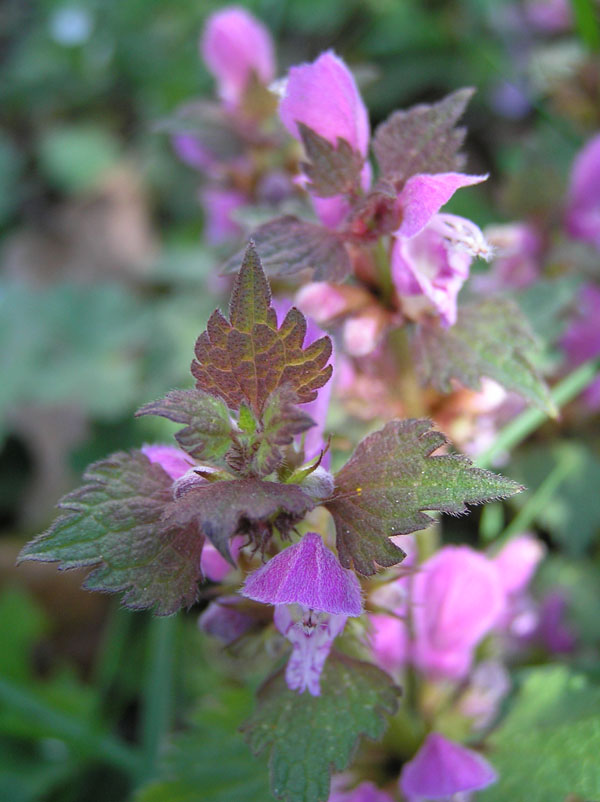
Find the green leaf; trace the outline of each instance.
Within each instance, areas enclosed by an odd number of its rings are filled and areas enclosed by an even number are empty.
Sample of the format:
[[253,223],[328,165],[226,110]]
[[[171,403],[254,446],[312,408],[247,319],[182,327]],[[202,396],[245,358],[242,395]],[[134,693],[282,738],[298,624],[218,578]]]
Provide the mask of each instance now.
[[344,770],[352,762],[361,735],[377,740],[383,736],[386,726],[384,715],[396,713],[398,690],[388,676],[374,665],[357,661],[333,651],[328,658],[321,677],[321,695],[316,697],[291,691],[286,684],[283,669],[274,675],[259,691],[257,709],[242,728],[252,752],[257,755],[268,750],[272,793],[287,802],[327,802],[330,788],[330,773]]
[[[292,215],[284,215],[261,225],[253,231],[252,238],[261,257],[263,267],[268,274],[275,277],[293,276],[304,271],[311,271],[315,280],[319,281],[328,280],[340,283],[351,271],[350,258],[342,239],[338,234],[318,224],[304,221]],[[238,252],[224,266],[225,273],[238,271],[243,252]]]
[[196,524],[225,558],[231,562],[228,540],[235,535],[246,535],[260,548],[264,548],[275,526],[284,537],[314,506],[313,500],[297,485],[277,483],[250,478],[214,482],[192,488],[171,505],[162,525],[184,530]]
[[360,177],[362,168],[364,164],[364,158],[361,153],[354,151],[352,147],[345,139],[338,137],[336,145],[332,145],[329,141],[301,122],[297,122],[297,126],[309,161],[301,164],[302,170],[310,180],[307,189],[318,197],[328,198],[343,194],[351,194],[357,192],[360,188]]
[[195,521],[187,520],[181,525],[175,524],[173,513],[168,521],[163,520],[163,513],[177,507],[172,500],[171,488],[172,480],[160,466],[152,463],[140,452],[120,452],[90,466],[84,475],[85,484],[62,499],[58,507],[65,511],[46,532],[27,545],[21,552],[20,559],[47,562],[60,562],[60,569],[96,566],[84,583],[84,588],[109,592],[124,591],[123,604],[134,609],[153,607],[156,614],[169,615],[183,605],[192,605],[198,598],[198,583],[201,578],[200,560],[204,539]]
[[405,554],[388,539],[392,536],[409,533],[427,527],[432,520],[423,510],[437,510],[452,514],[467,512],[466,504],[477,504],[509,496],[523,489],[513,481],[475,467],[466,457],[457,455],[430,456],[433,452],[447,443],[445,436],[431,429],[431,421],[411,419],[402,421],[393,421],[361,442],[350,459],[335,476],[334,499],[324,504],[334,517],[336,532],[336,544],[341,564],[347,568],[352,567],[361,574],[370,575],[376,573],[376,565],[391,566],[401,561]]
[[444,328],[437,322],[417,325],[413,341],[414,356],[419,373],[424,383],[430,383],[441,392],[447,393],[452,390],[454,381],[475,390],[480,390],[482,376],[494,379],[507,389],[517,393],[552,416],[556,411],[545,382],[534,366],[537,342],[531,328],[516,304],[506,299],[490,298],[459,309],[458,322],[450,328]]
[[436,173],[460,170],[464,167],[465,159],[459,152],[465,139],[466,129],[455,127],[456,122],[462,115],[474,92],[472,88],[464,88],[454,92],[439,102],[431,105],[421,104],[404,111],[396,111],[378,127],[374,136],[373,147],[382,175],[403,183],[413,175],[421,173]]
[[88,125],[73,125],[53,129],[44,135],[39,148],[39,154],[42,169],[53,183],[66,192],[80,192],[88,190],[98,183],[110,168],[114,167],[119,158],[119,143],[105,128]]
[[262,418],[262,429],[255,438],[255,451],[252,461],[251,466],[257,476],[266,476],[277,468],[283,461],[282,447],[292,444],[294,436],[301,434],[315,425],[314,421],[295,405],[295,393],[286,385],[273,392],[266,403]]
[[333,368],[327,364],[332,352],[331,340],[324,336],[303,349],[307,321],[296,308],[291,308],[278,329],[276,312],[272,307],[269,287],[256,250],[252,244],[248,247],[234,287],[230,305],[230,322],[217,310],[209,319],[206,331],[198,339],[195,350],[196,359],[192,364],[192,371],[199,389],[222,398],[230,408],[236,410],[245,401],[259,417],[269,395],[283,385],[288,385],[296,393],[297,403],[306,403],[317,398],[317,390],[329,380]]
[[153,415],[161,416],[175,422],[185,424],[185,428],[178,431],[175,436],[179,446],[196,459],[220,462],[232,445],[233,427],[228,408],[223,401],[219,398],[197,390],[177,390],[169,393],[162,399],[146,404],[136,412],[136,416]]
[[573,674],[565,666],[549,666],[526,671],[524,681],[511,710],[502,724],[489,738],[490,758],[499,774],[498,782],[480,795],[481,802],[505,802],[505,800],[522,798],[525,789],[528,802],[555,802],[566,799],[570,793],[589,800],[596,799],[600,786],[600,688],[594,685],[583,675]]

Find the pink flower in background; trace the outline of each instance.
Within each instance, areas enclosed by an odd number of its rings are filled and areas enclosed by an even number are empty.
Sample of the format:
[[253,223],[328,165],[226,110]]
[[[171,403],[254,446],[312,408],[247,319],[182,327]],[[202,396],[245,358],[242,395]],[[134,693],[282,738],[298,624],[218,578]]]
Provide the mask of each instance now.
[[[366,159],[368,152],[370,129],[368,113],[351,72],[343,61],[332,51],[327,51],[319,56],[313,63],[307,63],[291,68],[279,110],[282,123],[295,139],[301,139],[297,124],[301,122],[335,146],[339,137],[345,140]],[[317,213],[324,225],[334,228],[344,219],[349,209],[348,201],[343,195],[330,198],[320,198],[313,196],[313,202]],[[362,173],[363,188],[367,189],[371,180],[370,164],[366,161]]]
[[455,794],[483,789],[497,780],[497,775],[493,768],[481,755],[474,751],[447,739],[439,733],[432,732],[427,737],[414,758],[403,767],[400,780],[400,789],[409,802],[424,802],[428,800],[449,799]]
[[538,628],[537,633],[544,646],[553,654],[569,654],[575,649],[577,639],[574,633],[568,626],[565,620],[565,615],[567,611],[567,599],[560,589],[549,593],[543,600],[540,607]]
[[484,235],[493,250],[490,270],[485,274],[474,277],[472,286],[482,293],[503,291],[528,287],[539,278],[542,244],[540,236],[532,225],[525,223],[511,223],[485,227]]
[[200,195],[202,207],[205,215],[204,236],[209,245],[218,245],[228,241],[240,234],[241,229],[238,223],[233,219],[232,214],[238,209],[244,206],[248,201],[247,197],[237,190],[209,186],[202,189]]
[[526,0],[524,11],[526,18],[530,25],[543,33],[550,34],[559,33],[569,30],[572,26],[573,20],[571,3],[567,0]]
[[336,557],[324,544],[319,534],[307,533],[299,542],[285,549],[248,577],[240,593],[254,600],[276,606],[274,621],[277,628],[292,644],[292,654],[286,668],[287,686],[302,693],[307,689],[311,695],[318,696],[320,692],[320,675],[334,639],[343,629],[348,616],[358,616],[363,612],[360,584],[352,571],[342,568]]
[[[581,288],[579,295],[579,303],[576,315],[569,325],[561,340],[561,345],[567,356],[570,367],[574,367],[589,359],[600,356],[600,286],[588,284]],[[593,410],[600,408],[600,379],[596,378],[583,394],[586,403]]]
[[575,158],[572,170],[571,181],[568,194],[565,220],[567,231],[572,237],[583,241],[600,250],[600,133],[587,143]]
[[471,725],[474,730],[484,729],[490,725],[498,714],[500,704],[510,690],[511,686],[510,676],[504,664],[498,660],[486,660],[477,664],[470,675],[468,686],[460,700],[459,709],[461,714],[471,719]]
[[508,542],[492,560],[499,574],[500,581],[505,592],[508,597],[513,597],[525,592],[536,570],[538,565],[545,555],[545,546],[533,535],[526,533],[512,538]]
[[276,69],[273,44],[269,31],[266,27],[242,7],[232,6],[216,12],[208,18],[200,43],[201,56],[216,80],[221,98],[230,106],[235,106],[240,103],[251,79],[254,74],[264,85],[270,83],[274,78]]
[[199,170],[208,171],[215,166],[215,159],[208,149],[201,144],[197,137],[189,133],[179,133],[173,135],[171,139],[172,145],[178,158],[185,164]]
[[240,608],[240,597],[228,596],[223,596],[211,602],[199,618],[198,625],[202,631],[218,639],[227,645],[235,641],[249,630],[255,623],[251,616],[245,614]]
[[423,564],[413,580],[412,591],[412,615],[415,641],[412,645],[412,657],[414,664],[427,674],[459,678],[467,674],[471,665],[475,648],[484,636],[494,628],[505,608],[505,595],[496,568],[488,558],[466,546],[445,546]]

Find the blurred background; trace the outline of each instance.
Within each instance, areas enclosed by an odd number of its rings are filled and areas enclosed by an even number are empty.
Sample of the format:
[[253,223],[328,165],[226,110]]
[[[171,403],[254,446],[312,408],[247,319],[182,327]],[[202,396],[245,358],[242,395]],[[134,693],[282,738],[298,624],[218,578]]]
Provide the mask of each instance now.
[[[219,266],[240,244],[207,239],[198,195],[199,173],[179,160],[161,123],[190,99],[214,97],[214,82],[198,56],[198,37],[207,14],[226,4],[183,0],[4,0],[0,9],[0,709],[0,799],[16,802],[117,802],[128,799],[157,773],[157,756],[166,730],[181,723],[189,701],[201,693],[202,727],[196,733],[199,758],[189,782],[197,791],[180,799],[223,800],[213,773],[219,739],[235,728],[250,703],[247,690],[229,687],[227,715],[212,705],[218,684],[196,629],[197,609],[173,623],[119,610],[116,599],[80,591],[81,572],[58,574],[53,566],[28,564],[15,569],[15,558],[26,540],[49,525],[57,499],[78,483],[85,465],[113,451],[163,439],[172,431],[165,423],[132,417],[136,408],[173,387],[188,387],[193,344],[214,306],[222,303],[228,283],[217,278]],[[572,160],[585,141],[600,129],[600,31],[594,2],[485,0],[265,0],[243,4],[267,24],[275,40],[280,73],[333,47],[353,68],[375,125],[395,109],[438,98],[463,85],[478,90],[467,112],[469,173],[491,173],[490,181],[458,198],[449,209],[483,224],[532,220],[550,236],[559,223]],[[532,495],[548,477],[549,466],[563,465],[563,478],[534,521],[553,551],[538,582],[561,587],[569,600],[572,629],[585,645],[597,644],[599,493],[598,431],[592,414],[577,414],[549,426],[502,470],[526,483]],[[562,333],[559,311],[574,300],[574,285],[564,284],[562,300],[549,309],[529,301],[539,331],[552,345]],[[586,275],[598,278],[597,256],[573,243],[558,243],[546,272],[558,273],[575,260]],[[497,511],[452,523],[448,537],[475,542],[491,528]],[[244,745],[231,764],[246,772]],[[345,412],[334,410],[332,429],[341,429]],[[154,791],[144,802],[173,799]]]

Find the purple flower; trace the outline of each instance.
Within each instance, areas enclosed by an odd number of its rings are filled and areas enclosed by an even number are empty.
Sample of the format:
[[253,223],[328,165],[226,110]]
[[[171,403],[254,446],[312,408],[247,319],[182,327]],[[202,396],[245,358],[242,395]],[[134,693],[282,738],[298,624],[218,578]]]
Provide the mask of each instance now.
[[200,194],[202,207],[205,215],[204,235],[207,242],[211,245],[219,245],[239,235],[241,228],[232,216],[233,212],[242,207],[247,201],[246,195],[236,190],[213,186],[203,188]]
[[572,652],[576,645],[576,638],[565,622],[565,614],[567,610],[567,600],[560,590],[549,592],[542,602],[539,615],[538,634],[544,645],[553,654],[563,654]]
[[[300,136],[297,123],[301,122],[335,146],[339,137],[344,139],[366,159],[369,143],[370,129],[368,113],[351,72],[343,61],[332,50],[319,55],[316,61],[291,68],[279,109],[282,122],[292,136],[299,140]],[[350,207],[347,199],[343,196],[320,198],[312,196],[317,214],[325,226],[334,228],[344,219]],[[371,167],[366,161],[362,171],[362,187],[367,190],[371,180]]]
[[411,607],[414,631],[414,642],[412,646],[413,663],[427,674],[461,678],[468,673],[476,646],[496,625],[505,608],[505,593],[495,565],[486,557],[466,546],[445,546],[423,564],[413,580]]
[[571,181],[568,195],[565,221],[567,230],[573,238],[581,240],[600,250],[600,134],[596,134],[583,148],[576,157],[572,168]]
[[266,27],[242,7],[232,6],[216,12],[208,18],[200,44],[201,55],[217,82],[219,94],[227,105],[235,107],[240,103],[253,75],[264,84],[270,83],[275,75],[275,62],[273,44],[270,34]]
[[239,609],[241,599],[231,596],[223,596],[209,604],[198,620],[198,625],[203,631],[220,640],[227,645],[238,639],[253,626],[254,620]]
[[[567,356],[570,366],[574,367],[589,359],[600,355],[600,287],[593,284],[587,284],[580,290],[577,314],[570,324],[562,338],[561,345]],[[600,408],[600,379],[595,379],[585,392],[583,396],[588,406],[593,410]]]
[[451,741],[433,731],[427,737],[414,758],[403,767],[400,779],[400,789],[410,802],[419,802],[427,800],[447,799],[458,793],[483,789],[497,780],[497,776],[492,766],[478,753]]
[[391,259],[391,270],[395,287],[401,299],[404,312],[410,317],[417,319],[429,311],[435,311],[445,326],[452,326],[457,320],[457,295],[468,277],[473,255],[486,254],[487,245],[479,228],[466,219],[447,214],[436,214],[424,229],[414,237],[397,237],[394,242]]
[[268,604],[279,605],[298,604],[308,609],[333,615],[358,616],[362,613],[361,589],[358,579],[351,570],[342,568],[336,556],[325,545],[319,534],[309,532],[297,543],[289,546],[247,577],[241,593],[253,600]]
[[289,605],[280,605],[275,608],[274,621],[277,628],[292,644],[292,653],[286,667],[286,681],[289,688],[302,693],[307,689],[312,696],[320,696],[320,676],[335,637],[343,630],[347,619],[347,615],[331,615],[303,607],[299,607],[299,617],[295,618]]
[[199,170],[208,171],[214,166],[215,160],[211,153],[201,144],[197,137],[192,134],[186,133],[179,133],[173,135],[171,139],[172,145],[175,152],[179,159],[185,164]]

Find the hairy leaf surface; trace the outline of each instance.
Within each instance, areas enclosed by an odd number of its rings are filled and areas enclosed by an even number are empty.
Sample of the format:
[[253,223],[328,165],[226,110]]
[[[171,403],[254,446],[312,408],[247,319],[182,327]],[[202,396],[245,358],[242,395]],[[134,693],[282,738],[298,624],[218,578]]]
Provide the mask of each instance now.
[[315,697],[289,690],[282,670],[269,679],[259,691],[257,709],[242,728],[251,749],[256,755],[268,751],[272,794],[286,802],[327,802],[330,788],[330,773],[344,770],[352,761],[361,735],[378,741],[386,729],[385,715],[396,712],[399,691],[384,672],[369,663],[357,661],[333,651],[328,658],[321,677],[321,696]]
[[[318,224],[304,221],[292,215],[284,215],[260,226],[252,232],[252,238],[261,257],[262,264],[267,274],[277,277],[292,276],[306,270],[312,271],[316,280],[342,281],[351,271],[350,258],[343,242],[339,235]],[[224,271],[228,273],[237,271],[244,252],[238,252],[226,263]]]
[[455,455],[430,456],[434,451],[447,442],[444,435],[431,429],[431,421],[411,419],[402,421],[393,421],[361,442],[350,459],[336,475],[334,499],[324,504],[332,514],[336,528],[336,544],[341,564],[365,575],[375,574],[376,565],[390,566],[402,561],[404,553],[389,540],[390,536],[409,533],[426,527],[432,522],[425,510],[459,514],[467,511],[466,503],[476,504],[509,496],[522,489],[513,481],[475,467],[466,457]]
[[293,390],[287,386],[283,386],[275,391],[266,402],[262,418],[262,429],[254,437],[255,449],[252,458],[251,467],[257,476],[266,476],[278,467],[281,463],[283,458],[281,448],[292,443],[294,436],[299,435],[315,425],[314,421],[305,413],[295,405],[296,396]]
[[355,192],[360,186],[360,175],[364,162],[363,155],[354,150],[345,139],[338,137],[335,146],[303,123],[297,122],[298,127],[309,162],[302,163],[302,170],[310,180],[307,189],[318,197],[327,198],[342,194],[349,194]]
[[465,159],[459,152],[465,139],[466,129],[454,126],[463,113],[475,90],[468,88],[455,91],[438,103],[417,105],[405,111],[396,111],[376,129],[373,147],[382,175],[402,183],[415,174],[457,171],[464,167]]
[[219,461],[231,447],[233,426],[228,408],[222,399],[197,390],[176,390],[169,393],[162,399],[146,404],[137,412],[135,416],[152,415],[161,416],[175,422],[185,424],[185,427],[176,433],[175,437],[181,448],[198,460]]
[[418,325],[413,342],[414,355],[419,373],[425,383],[430,383],[441,392],[451,392],[454,380],[474,390],[480,390],[482,377],[492,378],[509,390],[514,391],[551,415],[556,413],[547,385],[532,362],[537,348],[537,341],[528,323],[516,304],[506,299],[493,298],[460,308],[457,323],[447,330],[435,322]]
[[165,517],[165,523],[175,528],[185,528],[196,522],[200,529],[227,560],[231,562],[229,539],[237,534],[246,535],[259,547],[266,544],[274,526],[285,536],[289,531],[314,505],[313,500],[297,485],[272,482],[249,478],[209,483],[194,488],[185,493],[169,510]]
[[124,591],[123,604],[134,609],[152,607],[158,615],[172,614],[183,605],[191,605],[198,597],[198,582],[201,578],[200,560],[204,539],[193,520],[188,519],[179,524],[163,519],[164,510],[172,504],[171,479],[159,465],[152,464],[142,452],[118,452],[110,457],[91,465],[84,475],[85,484],[65,497],[59,505],[63,513],[46,532],[27,545],[21,553],[20,559],[59,563],[61,569],[89,566],[98,566],[87,577],[84,588],[109,592]]
[[268,396],[279,387],[287,384],[296,394],[298,404],[316,399],[318,389],[329,380],[333,368],[327,363],[331,355],[332,347],[329,337],[322,337],[303,349],[307,321],[298,309],[291,307],[278,329],[276,312],[271,305],[270,289],[255,248],[251,244],[247,250],[233,290],[228,322],[218,310],[209,319],[206,331],[198,338],[195,349],[196,359],[192,364],[192,371],[199,389],[222,398],[231,409],[237,409],[245,402],[260,416]]

